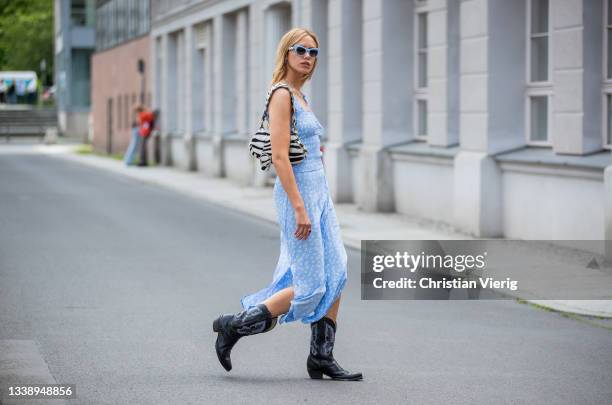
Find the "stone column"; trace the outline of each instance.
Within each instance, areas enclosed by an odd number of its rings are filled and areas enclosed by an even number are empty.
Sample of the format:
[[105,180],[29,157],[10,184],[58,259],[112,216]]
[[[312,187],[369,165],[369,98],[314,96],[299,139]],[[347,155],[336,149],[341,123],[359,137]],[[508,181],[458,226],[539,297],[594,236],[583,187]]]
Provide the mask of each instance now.
[[238,103],[235,107],[236,111],[236,128],[238,133],[242,136],[248,136],[250,131],[248,110],[249,104],[249,88],[248,65],[249,58],[248,49],[248,16],[246,10],[241,10],[236,17],[236,47],[235,51],[236,71],[235,75],[236,79],[236,95]]
[[170,62],[169,53],[169,34],[165,32],[162,36],[161,46],[162,58],[161,70],[162,68],[161,81],[161,91],[162,95],[160,102],[162,122],[160,145],[161,151],[161,164],[167,166],[171,165],[170,140],[169,134],[170,130],[169,97],[168,95]]
[[[163,61],[162,56],[162,37],[152,35],[149,43],[150,49],[150,59],[148,71],[149,77],[148,83],[151,83],[151,102],[153,110],[158,109],[161,116],[159,117],[157,127],[160,138],[152,138],[149,142],[149,148],[151,160],[155,161],[155,142],[161,141],[161,133],[163,132],[161,126],[164,123],[162,106],[161,104],[163,99],[162,88]],[[132,110],[130,107],[130,126],[131,124]]]
[[328,71],[328,124],[326,128],[327,140],[325,147],[325,165],[331,193],[335,202],[347,202],[353,200],[351,160],[346,146],[348,142],[361,140],[362,136],[363,81],[362,56],[361,52],[363,35],[362,30],[362,2],[353,0],[329,0],[329,50],[323,54],[329,59],[327,63]]
[[[263,10],[263,41],[264,59],[262,64],[265,68],[261,79],[264,87],[262,99],[265,103],[265,99],[272,76],[277,45],[279,40],[285,32],[289,29],[290,19],[289,6],[284,4],[269,6]],[[255,186],[264,186],[274,175],[274,167],[271,167],[268,172],[263,172],[258,168],[259,162],[254,162],[257,166],[253,181]],[[263,112],[264,105],[260,105],[260,110]]]
[[[332,55],[329,48],[329,32],[331,20],[331,16],[330,11],[333,6],[331,0],[309,0],[303,2],[302,11],[303,16],[301,20],[304,26],[308,27],[316,33],[319,42],[320,52],[316,69],[310,81],[306,82],[302,89],[310,98],[310,106],[316,111],[317,117],[323,126],[327,128],[329,122],[328,118],[329,112],[329,98],[328,94],[329,84],[329,67]],[[361,2],[360,0],[353,0],[353,3],[357,8]],[[352,21],[355,26],[360,26],[360,19]],[[334,15],[335,20],[340,19]]]
[[413,2],[400,0],[368,0],[363,3],[363,77],[363,141],[359,156],[359,176],[362,186],[356,196],[356,203],[365,211],[394,211],[392,167],[390,158],[385,150],[386,146],[408,140],[406,133],[407,128],[411,128],[413,99],[412,66],[413,13]]
[[212,50],[213,58],[214,86],[213,93],[214,95],[212,100],[215,119],[213,125],[213,132],[211,141],[211,145],[213,149],[212,155],[214,160],[211,166],[213,167],[212,174],[218,177],[224,177],[224,164],[223,160],[224,153],[223,149],[224,111],[224,91],[223,84],[227,74],[224,70],[223,62],[224,60],[224,52],[230,51],[223,48],[223,33],[224,15],[216,15],[213,20],[213,43]]
[[604,226],[605,248],[605,254],[607,262],[612,266],[612,164],[607,166],[604,172],[604,206],[605,222]]
[[[149,43],[149,50],[150,60],[149,65],[147,71],[149,76],[148,79],[148,83],[151,83],[150,87],[151,89],[151,101],[153,109],[157,108],[161,109],[160,103],[161,99],[160,89],[158,88],[159,84],[157,79],[159,74],[161,73],[161,66],[158,65],[158,59],[160,56],[161,49],[159,47],[158,37],[151,36]],[[132,112],[130,109],[130,123],[131,121],[131,116]]]
[[176,132],[178,134],[184,134],[186,122],[186,79],[185,75],[186,71],[186,50],[185,43],[186,30],[182,29],[177,33],[176,40],[176,84],[177,88],[176,95],[177,95],[176,102],[177,107]]
[[206,134],[212,134],[214,131],[214,110],[215,106],[213,103],[215,89],[214,84],[215,80],[214,76],[213,55],[213,25],[211,22],[207,22],[205,26],[206,38],[207,38],[206,42],[204,66],[204,83],[205,93],[204,97],[205,103],[204,109],[205,119],[204,126]]
[[196,50],[194,43],[194,33],[195,27],[191,26],[185,27],[184,44],[184,71],[185,73],[182,85],[184,86],[184,112],[183,116],[185,121],[183,134],[184,143],[187,159],[183,164],[185,165],[184,169],[191,171],[196,171],[196,162],[195,141],[193,129],[193,104],[194,100],[193,95],[193,78],[194,54]]
[[552,60],[554,88],[553,103],[553,148],[556,153],[575,154],[586,154],[600,150],[602,145],[601,96],[602,61],[602,24],[603,2],[587,0],[551,1],[552,16],[550,20],[553,30],[550,44],[552,48]]
[[461,150],[454,160],[454,212],[455,224],[465,231],[479,237],[502,237],[501,174],[492,154],[524,145],[525,32],[525,5],[523,1],[487,0],[461,0],[460,50],[461,54],[460,75],[460,138]]

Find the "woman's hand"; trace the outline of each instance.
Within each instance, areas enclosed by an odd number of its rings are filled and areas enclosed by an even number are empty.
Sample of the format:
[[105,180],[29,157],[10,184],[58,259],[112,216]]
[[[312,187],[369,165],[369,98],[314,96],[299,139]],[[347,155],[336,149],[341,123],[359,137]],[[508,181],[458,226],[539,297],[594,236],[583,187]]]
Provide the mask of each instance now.
[[302,240],[307,239],[310,234],[311,230],[311,223],[306,210],[304,206],[299,207],[295,209],[296,227],[296,230],[294,234],[296,238]]

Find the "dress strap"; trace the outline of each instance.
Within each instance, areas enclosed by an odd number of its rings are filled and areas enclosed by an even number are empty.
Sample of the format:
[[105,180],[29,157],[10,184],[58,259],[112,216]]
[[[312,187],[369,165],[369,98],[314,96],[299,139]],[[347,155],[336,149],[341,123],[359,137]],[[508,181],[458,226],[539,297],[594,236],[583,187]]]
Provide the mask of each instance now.
[[299,102],[298,101],[296,97],[292,97],[292,99],[294,106],[295,109],[301,110],[303,109]]
[[292,98],[294,99],[294,103],[297,104],[297,108],[301,111],[304,111],[309,112],[310,110],[309,100],[307,99],[306,95],[302,93],[302,95],[306,104],[307,104],[308,110],[305,109],[297,99],[296,97]]

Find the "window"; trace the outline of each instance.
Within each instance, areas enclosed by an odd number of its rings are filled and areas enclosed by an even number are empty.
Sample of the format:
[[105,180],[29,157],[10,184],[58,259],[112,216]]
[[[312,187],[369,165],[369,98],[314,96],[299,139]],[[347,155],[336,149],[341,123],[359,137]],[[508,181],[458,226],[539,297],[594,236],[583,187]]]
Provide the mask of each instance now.
[[428,89],[427,91],[428,81],[427,77],[428,71],[428,65],[427,61],[428,53],[428,40],[427,35],[428,15],[425,9],[427,2],[422,0],[415,0],[415,39],[414,43],[415,49],[415,74],[414,78],[415,86],[415,117],[414,124],[415,138],[418,140],[424,140],[427,136],[427,112],[428,108],[427,101]]
[[102,42],[104,33],[103,31],[102,12],[102,8],[100,8],[96,10],[96,47],[97,51],[98,50],[102,48]]
[[552,93],[550,45],[550,0],[527,0],[527,33],[526,37],[527,43],[527,66],[526,75],[527,79],[526,98],[526,140],[528,144],[538,146],[551,146],[550,139],[550,110]]
[[[98,50],[103,50],[147,33],[149,30],[149,0],[110,0],[98,7],[95,12],[97,20],[96,23],[96,38]],[[93,0],[84,0],[88,2]]]
[[548,123],[548,97],[544,95],[545,96],[530,96],[530,126],[531,140],[536,141],[546,141],[548,137],[547,133]]
[[127,31],[128,25],[127,5],[125,1],[120,1],[116,3],[116,37],[117,43],[122,43],[128,39]]
[[95,4],[94,0],[70,0],[70,20],[72,26],[81,26],[94,27],[95,17]]
[[108,24],[107,29],[109,34],[108,39],[106,46],[111,47],[115,45],[116,39],[116,5],[114,1],[110,1],[108,4],[108,13],[107,22]]
[[422,136],[426,136],[427,132],[427,102],[424,100],[417,100],[418,115],[417,119],[418,123],[417,131],[417,135]]
[[105,49],[108,36],[108,27],[107,23],[108,9],[109,4],[107,3],[99,7],[96,11],[96,46],[97,50]]
[[149,0],[142,0],[142,12],[143,16],[140,21],[142,22],[141,33],[142,34],[149,31],[150,28],[149,23],[151,20],[151,10],[148,8],[150,7]]
[[90,60],[92,52],[91,50],[83,49],[73,49],[71,53],[71,64],[72,76],[70,81],[71,95],[71,102],[73,106],[82,107],[90,107]]
[[137,13],[138,9],[137,5],[136,0],[127,0],[127,6],[129,15],[128,16],[128,36],[131,37],[136,36],[137,28]]
[[71,22],[73,26],[85,26],[86,22],[86,9],[85,0],[71,0],[70,12]]
[[530,82],[545,82],[549,81],[549,40],[550,36],[549,29],[549,0],[530,0],[529,15],[530,19],[529,30],[530,30],[529,37],[530,67]]
[[417,19],[417,58],[418,62],[417,73],[417,88],[427,88],[427,13],[419,13]]

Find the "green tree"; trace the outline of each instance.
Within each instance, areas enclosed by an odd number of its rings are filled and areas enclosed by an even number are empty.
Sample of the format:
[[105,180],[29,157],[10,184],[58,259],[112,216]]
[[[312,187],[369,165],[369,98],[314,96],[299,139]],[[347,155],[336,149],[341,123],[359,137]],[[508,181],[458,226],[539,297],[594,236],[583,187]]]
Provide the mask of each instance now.
[[[31,70],[36,71],[40,79],[44,79],[40,70],[40,62],[46,59],[46,70],[47,78],[53,77],[53,65],[54,59],[53,0],[0,0],[0,70]],[[51,82],[47,79],[47,83]]]

